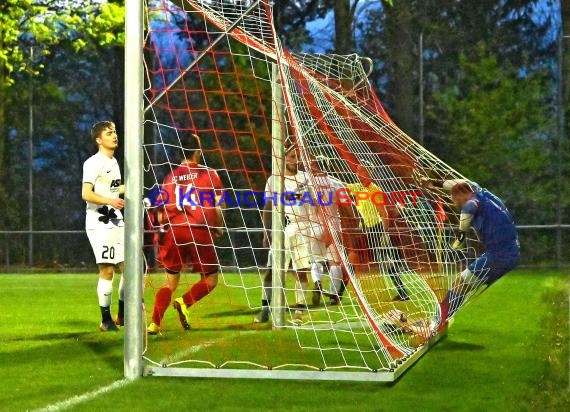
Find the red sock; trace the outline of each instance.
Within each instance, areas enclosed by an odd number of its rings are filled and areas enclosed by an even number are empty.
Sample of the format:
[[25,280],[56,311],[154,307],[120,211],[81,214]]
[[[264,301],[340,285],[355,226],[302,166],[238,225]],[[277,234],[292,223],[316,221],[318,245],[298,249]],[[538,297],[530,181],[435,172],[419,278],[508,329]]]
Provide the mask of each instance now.
[[193,285],[191,289],[186,293],[183,296],[184,303],[188,306],[190,306],[197,302],[210,293],[213,288],[208,285],[205,280],[202,279]]
[[171,289],[167,287],[162,287],[156,293],[154,306],[152,319],[154,323],[160,326],[163,317],[166,310],[170,304],[172,295]]

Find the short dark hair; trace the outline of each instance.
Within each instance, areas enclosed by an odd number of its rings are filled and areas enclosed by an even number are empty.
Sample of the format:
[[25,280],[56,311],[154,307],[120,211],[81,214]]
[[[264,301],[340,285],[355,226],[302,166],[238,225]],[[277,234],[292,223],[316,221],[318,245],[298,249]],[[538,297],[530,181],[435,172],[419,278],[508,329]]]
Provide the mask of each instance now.
[[189,132],[179,132],[180,144],[181,144],[185,158],[189,158],[197,151],[201,150],[200,140],[199,136],[193,133]]
[[115,123],[111,121],[101,121],[94,123],[91,129],[91,136],[94,141],[98,138],[99,138],[102,132],[106,129],[115,127]]

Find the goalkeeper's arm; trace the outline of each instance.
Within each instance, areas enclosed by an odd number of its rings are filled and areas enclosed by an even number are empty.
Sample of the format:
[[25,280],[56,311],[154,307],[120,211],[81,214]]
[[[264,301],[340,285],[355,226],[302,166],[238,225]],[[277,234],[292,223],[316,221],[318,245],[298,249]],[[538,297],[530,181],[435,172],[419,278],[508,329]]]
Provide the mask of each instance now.
[[460,214],[459,231],[460,231],[459,236],[453,243],[452,248],[458,250],[465,248],[467,234],[469,230],[473,218],[473,214],[463,212]]
[[444,180],[427,178],[427,177],[420,178],[421,185],[429,189],[438,189],[442,190],[446,192],[451,192],[452,188],[459,183],[468,182],[467,180],[463,179],[450,179]]

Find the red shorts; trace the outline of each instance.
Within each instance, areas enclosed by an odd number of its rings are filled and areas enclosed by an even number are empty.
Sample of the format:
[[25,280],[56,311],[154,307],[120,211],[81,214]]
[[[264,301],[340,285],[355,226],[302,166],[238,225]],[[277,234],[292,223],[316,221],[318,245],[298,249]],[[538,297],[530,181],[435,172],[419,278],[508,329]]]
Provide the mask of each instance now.
[[165,270],[171,273],[179,273],[186,264],[191,265],[193,272],[204,274],[216,273],[219,269],[217,256],[212,237],[208,229],[192,229],[182,226],[171,228],[163,235],[158,247],[158,259],[163,266]]

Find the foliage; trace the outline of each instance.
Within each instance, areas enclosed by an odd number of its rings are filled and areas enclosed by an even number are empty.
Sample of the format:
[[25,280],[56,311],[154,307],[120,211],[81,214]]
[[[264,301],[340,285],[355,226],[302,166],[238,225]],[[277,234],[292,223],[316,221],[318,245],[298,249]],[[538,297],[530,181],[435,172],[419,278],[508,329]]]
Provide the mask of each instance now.
[[456,83],[437,92],[434,97],[434,109],[430,111],[430,120],[445,132],[435,140],[442,156],[462,173],[507,199],[523,221],[530,222],[547,220],[553,209],[537,206],[554,203],[555,174],[553,158],[554,151],[548,135],[553,126],[551,119],[551,103],[545,91],[548,87],[548,77],[542,72],[525,74],[511,65],[500,66],[497,57],[489,52],[484,45],[479,45],[477,55],[471,58],[464,55],[460,56],[458,69],[461,74]]

